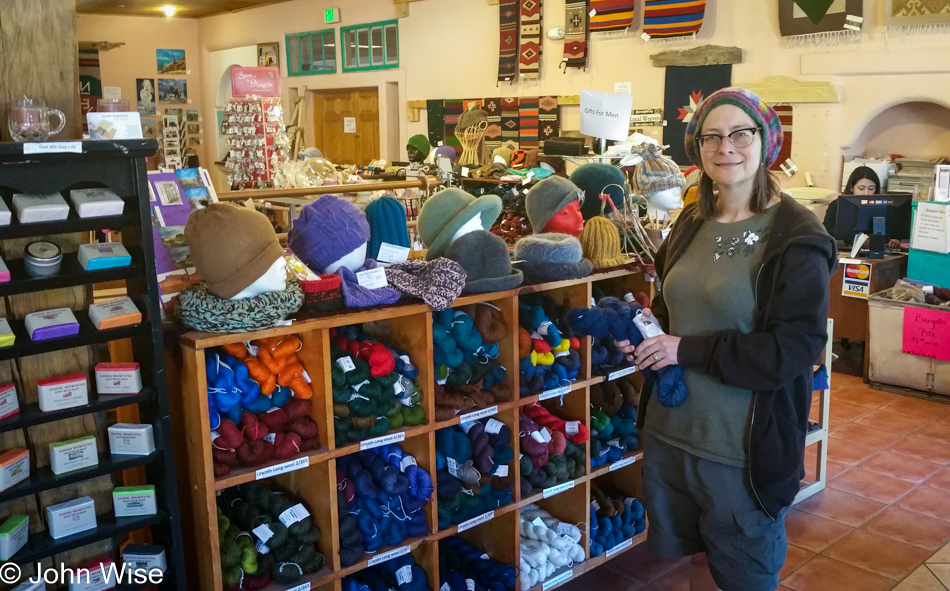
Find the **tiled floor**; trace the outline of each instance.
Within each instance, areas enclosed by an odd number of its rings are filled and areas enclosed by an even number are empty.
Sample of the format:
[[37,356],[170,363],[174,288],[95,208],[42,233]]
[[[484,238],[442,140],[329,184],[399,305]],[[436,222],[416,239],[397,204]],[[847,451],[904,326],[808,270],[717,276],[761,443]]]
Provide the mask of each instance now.
[[[795,506],[787,517],[789,548],[781,577],[781,589],[804,591],[950,591],[950,406],[872,390],[857,377],[834,373],[832,380],[828,481],[826,490]],[[565,591],[585,591],[600,588],[634,591],[689,591],[689,559],[672,560],[655,557],[642,545],[561,588]],[[806,466],[813,466],[817,451],[813,445],[806,454]]]

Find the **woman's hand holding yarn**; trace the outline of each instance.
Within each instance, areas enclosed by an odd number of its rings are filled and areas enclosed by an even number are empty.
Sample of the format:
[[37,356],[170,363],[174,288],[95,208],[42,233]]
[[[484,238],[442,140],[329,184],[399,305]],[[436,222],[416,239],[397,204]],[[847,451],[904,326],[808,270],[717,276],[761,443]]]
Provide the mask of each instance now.
[[650,369],[656,371],[662,368],[678,364],[678,347],[682,338],[670,335],[661,335],[646,339],[635,349],[636,363],[641,370]]

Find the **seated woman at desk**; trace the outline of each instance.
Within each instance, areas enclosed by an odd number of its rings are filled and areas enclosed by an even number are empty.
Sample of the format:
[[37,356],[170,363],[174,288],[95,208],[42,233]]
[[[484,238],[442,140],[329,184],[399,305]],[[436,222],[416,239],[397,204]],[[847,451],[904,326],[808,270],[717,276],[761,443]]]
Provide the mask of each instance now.
[[[849,195],[873,195],[881,193],[881,184],[879,178],[872,168],[865,166],[859,166],[853,170],[842,194]],[[837,220],[838,200],[836,199],[827,208],[823,224],[830,235],[835,236],[835,231]],[[888,248],[900,248],[900,239],[890,239],[887,244]]]

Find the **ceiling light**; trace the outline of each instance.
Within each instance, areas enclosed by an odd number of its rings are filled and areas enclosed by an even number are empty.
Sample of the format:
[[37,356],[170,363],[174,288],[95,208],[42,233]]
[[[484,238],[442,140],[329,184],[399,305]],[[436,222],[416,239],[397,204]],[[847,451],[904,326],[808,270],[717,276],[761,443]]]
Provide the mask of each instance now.
[[165,13],[166,17],[171,17],[175,14],[176,10],[177,10],[175,6],[169,5],[167,5],[160,8]]

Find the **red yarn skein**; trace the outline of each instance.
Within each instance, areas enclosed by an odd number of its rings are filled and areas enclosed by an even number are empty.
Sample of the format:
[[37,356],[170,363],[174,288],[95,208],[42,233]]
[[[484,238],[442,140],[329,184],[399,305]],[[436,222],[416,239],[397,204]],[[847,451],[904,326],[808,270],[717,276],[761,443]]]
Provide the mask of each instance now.
[[244,439],[242,431],[229,419],[222,419],[220,424],[216,430],[218,437],[212,439],[212,447],[225,450],[233,450],[243,443]]
[[274,451],[274,456],[278,459],[286,459],[291,457],[301,451],[301,437],[296,433],[291,432],[287,433],[276,433],[275,440],[273,445]]
[[266,425],[270,432],[279,432],[288,421],[288,413],[281,408],[273,408],[266,412],[256,414],[259,421],[265,425]]
[[388,348],[380,343],[373,343],[368,356],[367,360],[371,367],[371,375],[374,377],[380,377],[388,375],[394,371],[395,367],[395,361]]
[[312,410],[312,399],[290,398],[282,408],[286,412],[288,421],[292,422],[307,416],[309,416]]
[[264,439],[270,431],[265,425],[259,422],[256,416],[246,411],[242,413],[241,427],[245,436],[246,437],[251,440],[257,440]]
[[548,444],[550,455],[562,455],[566,449],[566,439],[565,435],[558,431],[551,432],[551,440]]
[[242,465],[249,466],[255,466],[266,462],[273,458],[274,450],[274,446],[265,440],[253,440],[241,444],[237,449],[237,455]]
[[230,466],[235,466],[239,464],[239,461],[236,452],[233,450],[225,450],[212,448],[212,458],[214,462]]
[[577,423],[578,433],[574,434],[566,434],[565,421],[547,411],[543,406],[538,403],[534,403],[522,409],[522,412],[537,422],[540,426],[547,427],[549,431],[557,431],[562,433],[573,442],[578,444],[586,442],[589,438],[589,432],[586,426],[581,422]]
[[316,437],[318,431],[318,427],[316,423],[312,421],[309,417],[306,417],[290,424],[287,428],[288,431],[291,431],[297,434],[303,439]]

